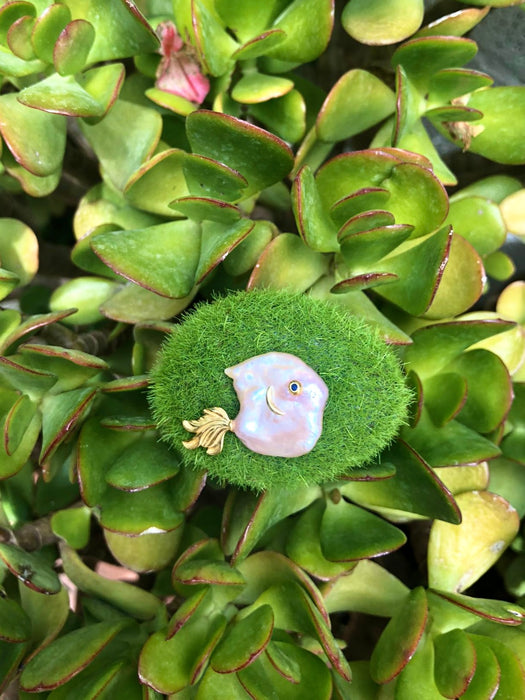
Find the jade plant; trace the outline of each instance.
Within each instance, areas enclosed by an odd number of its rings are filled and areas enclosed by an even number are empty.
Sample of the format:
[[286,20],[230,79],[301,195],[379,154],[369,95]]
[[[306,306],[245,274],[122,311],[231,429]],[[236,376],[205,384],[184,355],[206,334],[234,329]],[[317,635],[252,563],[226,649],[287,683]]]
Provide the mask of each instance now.
[[[511,12],[515,26],[525,26],[524,6],[514,0],[444,4],[419,0],[60,0],[14,0],[0,3],[0,652],[0,690],[6,697],[230,699],[525,698],[525,548],[520,520],[525,516],[525,283],[519,278],[525,232],[525,85],[494,85],[491,75],[476,69],[476,28]],[[225,368],[271,351],[299,356],[325,381],[329,394],[319,441],[305,456],[283,458],[253,453],[229,433],[220,455],[187,448],[187,423],[217,405],[233,419],[240,406]]]

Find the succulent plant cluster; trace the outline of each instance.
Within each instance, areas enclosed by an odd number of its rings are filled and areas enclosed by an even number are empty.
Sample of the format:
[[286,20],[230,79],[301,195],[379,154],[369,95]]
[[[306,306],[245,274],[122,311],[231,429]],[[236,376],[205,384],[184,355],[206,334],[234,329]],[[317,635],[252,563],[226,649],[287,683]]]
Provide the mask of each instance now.
[[[329,698],[523,698],[525,694],[525,549],[520,521],[525,515],[525,283],[517,278],[505,242],[525,234],[525,193],[518,168],[525,163],[525,86],[492,86],[492,77],[468,67],[478,45],[466,36],[490,11],[475,0],[444,16],[425,13],[423,0],[350,0],[335,7],[331,0],[13,0],[0,3],[0,621],[0,689],[9,697],[257,699]],[[252,492],[217,482],[201,470],[188,468],[179,449],[160,441],[148,400],[151,372],[164,339],[178,329],[182,312],[236,290],[286,290],[337,306],[339,312],[370,326],[399,356],[412,397],[410,418],[385,450],[339,477],[317,484]],[[329,66],[363,45],[383,57],[324,80]],[[459,159],[477,153],[477,177],[467,183],[457,178],[442,146],[450,141]],[[493,0],[489,7],[517,4],[508,0]]]

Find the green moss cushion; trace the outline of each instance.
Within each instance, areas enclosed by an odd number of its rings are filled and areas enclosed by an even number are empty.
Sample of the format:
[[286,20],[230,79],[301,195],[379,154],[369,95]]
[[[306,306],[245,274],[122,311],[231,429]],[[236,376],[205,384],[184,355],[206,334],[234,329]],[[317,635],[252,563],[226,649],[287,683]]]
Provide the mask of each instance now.
[[[185,317],[164,344],[152,374],[153,384],[150,398],[155,419],[162,435],[180,454],[185,464],[198,469],[205,469],[219,481],[260,490],[279,485],[288,486],[320,483],[331,480],[367,463],[392,440],[405,417],[410,395],[394,352],[360,319],[349,315],[335,306],[308,296],[281,291],[256,290],[231,294],[212,303],[203,303]],[[312,451],[299,457],[273,457],[252,452],[231,432],[226,433],[222,453],[209,456],[203,447],[188,451],[181,443],[192,438],[182,425],[182,420],[197,420],[206,408],[221,407],[234,419],[239,410],[239,403],[231,380],[223,370],[251,357],[271,352],[284,352],[297,356],[319,374],[330,391],[324,414],[322,434]]]

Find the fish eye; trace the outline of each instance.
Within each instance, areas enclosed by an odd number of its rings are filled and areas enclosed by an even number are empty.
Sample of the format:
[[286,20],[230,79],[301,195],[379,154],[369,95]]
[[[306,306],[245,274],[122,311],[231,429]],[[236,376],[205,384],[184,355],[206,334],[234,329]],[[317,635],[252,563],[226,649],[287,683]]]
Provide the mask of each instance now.
[[302,390],[302,386],[300,382],[296,380],[293,380],[289,382],[288,388],[291,393],[295,395],[299,395],[300,394]]

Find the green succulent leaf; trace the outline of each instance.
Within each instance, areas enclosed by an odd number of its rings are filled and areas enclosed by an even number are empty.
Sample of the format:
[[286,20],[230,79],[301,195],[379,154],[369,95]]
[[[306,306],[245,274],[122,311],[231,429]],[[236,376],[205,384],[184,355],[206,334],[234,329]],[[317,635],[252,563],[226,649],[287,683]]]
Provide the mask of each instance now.
[[51,519],[51,527],[54,533],[65,541],[75,549],[81,549],[89,544],[91,511],[83,505],[79,507],[61,510],[54,513]]
[[337,562],[349,561],[377,556],[396,550],[406,542],[406,537],[399,529],[363,509],[349,503],[342,498],[337,504],[329,498],[326,503],[326,509],[321,520],[320,531],[320,541],[322,552],[327,559]]
[[[272,28],[283,30],[287,37],[276,47],[267,52],[268,56],[283,61],[295,63],[304,63],[314,60],[323,52],[330,38],[333,26],[334,12],[334,5],[333,0],[292,0],[282,11],[273,23]],[[283,7],[283,3],[279,4]]]
[[420,26],[423,19],[424,7],[422,0],[410,0],[409,4],[402,0],[386,3],[379,0],[369,2],[365,0],[350,0],[345,6],[342,16],[343,27],[352,38],[363,43],[373,45],[386,45],[396,43],[412,35]]
[[122,64],[115,63],[93,68],[77,76],[68,75],[64,77],[54,74],[35,84],[22,90],[18,95],[18,101],[29,107],[61,115],[100,119],[107,113],[117,98],[121,88],[124,77],[124,68]]
[[489,492],[478,492],[474,491],[460,494],[455,498],[462,513],[462,522],[455,526],[439,521],[433,523],[430,536],[428,558],[430,587],[452,592],[461,592],[474,583],[498,558],[515,536],[519,527],[519,519],[515,510],[503,498]]
[[375,682],[383,684],[392,680],[403,670],[415,652],[426,626],[428,614],[428,605],[425,591],[421,586],[410,592],[403,603],[394,614],[384,630],[371,656],[370,663],[370,674]]
[[67,590],[64,586],[55,594],[51,596],[45,592],[40,592],[33,590],[19,581],[19,593],[21,606],[30,619],[31,623],[31,640],[34,646],[33,652],[48,645],[59,634],[65,623],[69,613],[69,599]]
[[248,187],[243,193],[244,197],[259,191],[279,181],[289,173],[293,164],[293,156],[288,146],[282,141],[268,132],[233,117],[200,109],[187,117],[186,128],[188,139],[194,153],[218,161],[242,174],[248,182]]
[[71,432],[87,413],[97,393],[96,389],[88,387],[64,392],[51,396],[46,397],[43,404],[42,445],[40,456],[41,463],[45,463],[61,443],[69,436]]
[[227,621],[221,613],[209,616],[195,615],[171,639],[165,639],[165,632],[157,632],[149,638],[141,651],[138,670],[140,680],[158,692],[167,694],[179,692],[188,685],[193,685],[202,674],[214,649],[223,635]]
[[[173,298],[187,297],[194,286],[200,251],[200,233],[199,226],[189,219],[161,224],[143,229],[127,231],[115,231],[99,234],[91,243],[93,250],[109,267],[128,279],[162,296]],[[162,262],[158,260],[158,249],[163,251]]]
[[77,19],[68,23],[61,32],[58,37],[53,50],[53,61],[58,74],[63,76],[70,75],[80,72],[85,66],[91,49],[95,40],[95,30],[92,24],[84,19]]
[[344,140],[371,127],[386,118],[394,111],[395,105],[393,93],[383,82],[371,73],[357,68],[344,74],[335,84],[325,100],[316,121],[316,129],[318,138],[324,141],[332,142]]
[[211,666],[217,673],[229,673],[240,670],[251,664],[266,648],[270,640],[273,629],[273,614],[270,606],[262,606],[232,625],[215,650],[211,658]]
[[101,622],[74,631],[53,642],[31,659],[24,669],[20,682],[23,690],[31,692],[50,690],[61,685],[84,669],[118,633],[123,627],[123,622]]
[[40,553],[26,552],[12,545],[6,544],[0,544],[0,559],[14,576],[22,583],[29,588],[34,591],[51,595],[58,593],[61,589],[61,585],[57,575]]
[[66,120],[63,116],[31,108],[21,103],[17,98],[17,93],[10,93],[0,96],[0,131],[5,142],[11,151],[17,162],[36,176],[48,176],[60,169],[65,150],[66,136]]
[[29,640],[31,635],[31,623],[30,619],[16,601],[5,598],[0,598],[0,639],[7,642],[16,643],[24,642]]
[[375,562],[365,559],[358,562],[348,575],[335,578],[322,586],[321,590],[328,612],[332,613],[340,611],[357,612],[391,618],[394,613],[403,603],[407,597],[409,590],[398,578]]
[[437,478],[426,462],[407,444],[399,440],[382,455],[382,461],[388,461],[395,465],[396,471],[394,476],[386,480],[371,482],[349,482],[340,487],[341,492],[350,499],[362,505],[374,508],[388,508],[440,519],[450,523],[457,523],[461,520],[458,507],[448,490]]
[[37,19],[31,37],[31,43],[37,57],[47,63],[52,63],[54,48],[59,36],[71,19],[71,13],[67,5],[60,3],[54,3],[44,9]]
[[162,605],[161,600],[151,593],[129,583],[121,581],[108,579],[98,574],[84,564],[80,557],[72,548],[65,544],[60,544],[60,550],[64,571],[74,584],[85,593],[112,604],[116,608],[140,620],[148,620],[158,615]]
[[458,11],[440,18],[420,29],[415,36],[420,37],[443,35],[461,36],[465,34],[475,27],[489,12],[489,7],[483,7],[482,9],[470,8]]

